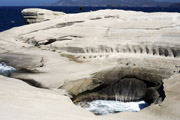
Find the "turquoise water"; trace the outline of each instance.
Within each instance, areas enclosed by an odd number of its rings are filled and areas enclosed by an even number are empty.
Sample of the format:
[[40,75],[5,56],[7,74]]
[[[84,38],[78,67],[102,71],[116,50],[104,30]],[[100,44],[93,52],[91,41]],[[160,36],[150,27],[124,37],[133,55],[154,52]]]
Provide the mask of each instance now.
[[16,71],[17,70],[13,67],[9,66],[6,64],[2,62],[0,64],[0,75],[6,76],[10,77],[12,73]]
[[78,106],[82,107],[95,114],[96,115],[103,115],[115,113],[122,112],[137,112],[149,106],[149,104],[144,101],[134,102],[123,102],[119,101],[105,100],[95,100],[91,102],[84,102],[86,103],[81,102],[77,104]]

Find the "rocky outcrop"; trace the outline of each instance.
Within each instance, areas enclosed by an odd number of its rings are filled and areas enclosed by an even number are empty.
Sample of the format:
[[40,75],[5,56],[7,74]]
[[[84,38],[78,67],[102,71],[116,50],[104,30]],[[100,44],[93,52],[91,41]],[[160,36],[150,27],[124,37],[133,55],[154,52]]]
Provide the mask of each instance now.
[[24,9],[22,12],[22,14],[25,20],[25,23],[31,24],[32,23],[38,23],[44,21],[45,21],[56,18],[65,14],[66,13],[60,12],[56,12],[49,10],[44,9],[32,8],[27,8],[29,9]]
[[[179,111],[180,94],[179,90],[180,54],[180,32],[180,13],[148,13],[117,10],[101,10],[99,11],[75,14],[67,14],[62,17],[44,22],[24,26],[16,28],[0,33],[0,62],[5,62],[8,66],[12,66],[21,72],[14,73],[11,78],[0,77],[6,81],[1,81],[0,87],[2,100],[0,110],[5,115],[3,110],[8,110],[8,116],[0,116],[3,119],[15,119],[12,114],[22,118],[47,119],[46,113],[50,119],[58,119],[62,117],[69,120],[79,119],[87,120],[91,119],[95,120],[98,119],[107,120],[112,119],[117,120],[121,119],[132,120],[135,118],[142,120],[150,120],[154,119],[159,120],[175,120],[180,118]],[[74,106],[72,102],[68,97],[75,101],[74,102],[83,100],[102,99],[115,99],[123,101],[137,101],[142,99],[150,103],[155,103],[142,111],[137,113],[120,113],[115,115],[111,115],[99,117],[94,116],[90,113]],[[32,91],[32,86],[36,87],[36,91]],[[28,110],[33,106],[38,109]],[[44,65],[41,67],[42,56]],[[51,99],[46,101],[47,96]],[[23,95],[19,93],[18,91],[22,91]],[[50,110],[46,109],[49,107],[53,109]],[[13,81],[18,84],[13,85]],[[25,92],[23,90],[28,86]],[[17,111],[23,114],[17,114]],[[59,116],[54,118],[55,114]],[[40,88],[48,88],[46,89],[38,89]],[[36,102],[40,100],[42,103]],[[27,103],[24,101],[28,99]],[[30,87],[26,83],[31,85]],[[8,89],[12,89],[10,92]],[[39,110],[41,106],[42,110]]]
[[136,67],[134,66],[133,68],[123,67],[116,67],[112,69],[96,73],[89,78],[79,80],[75,82],[69,82],[64,84],[61,88],[66,90],[74,97],[72,98],[75,103],[82,101],[86,101],[99,100],[97,99],[104,100],[116,100],[123,101],[127,102],[144,100],[149,103],[157,103],[155,104],[162,102],[163,99],[164,101],[165,95],[163,89],[163,79],[168,77],[172,75],[172,73],[168,73],[163,70],[152,68],[142,68]]

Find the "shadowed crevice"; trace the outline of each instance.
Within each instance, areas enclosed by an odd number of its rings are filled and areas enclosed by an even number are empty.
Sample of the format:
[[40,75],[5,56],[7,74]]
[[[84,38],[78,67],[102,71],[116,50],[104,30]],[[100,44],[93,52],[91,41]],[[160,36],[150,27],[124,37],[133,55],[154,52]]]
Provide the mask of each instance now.
[[29,78],[25,79],[27,78],[15,78],[22,81],[34,87],[39,88],[48,89],[50,88],[46,87],[39,82],[36,81],[32,79],[27,79]]

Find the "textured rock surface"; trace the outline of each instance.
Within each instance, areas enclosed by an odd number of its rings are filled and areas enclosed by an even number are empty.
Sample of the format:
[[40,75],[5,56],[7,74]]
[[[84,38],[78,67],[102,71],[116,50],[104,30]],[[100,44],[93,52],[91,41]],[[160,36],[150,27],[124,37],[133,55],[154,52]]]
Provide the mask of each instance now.
[[[14,78],[9,78],[1,77],[0,98],[0,119],[12,119],[17,118],[34,120],[41,119],[59,119],[61,118],[70,120],[79,119],[86,120],[90,119],[97,120],[117,120],[121,119],[132,120],[150,120],[154,119],[159,120],[176,120],[180,119],[179,108],[180,97],[179,88],[180,74],[179,76],[180,66],[180,13],[149,13],[115,10],[104,10],[100,11],[76,14],[67,14],[51,20],[35,24],[32,24],[16,28],[0,33],[0,62],[5,62],[21,71],[20,73],[13,74]],[[85,110],[75,107],[68,97],[64,97],[64,95],[77,95],[88,90],[92,90],[104,83],[109,84],[113,81],[119,79],[128,79],[126,78],[140,79],[146,82],[151,82],[157,85],[154,90],[157,90],[159,83],[164,83],[164,89],[166,97],[162,103],[153,105],[137,113],[120,113],[112,115],[97,117]],[[43,56],[45,67],[40,67]],[[32,87],[32,86],[46,88],[46,90]],[[33,85],[28,86],[26,83]],[[66,90],[69,94],[63,91]],[[57,92],[58,90],[58,94],[54,95]],[[32,89],[36,89],[34,92]]]
[[25,23],[30,23],[28,24],[34,23],[38,23],[44,21],[45,21],[56,18],[56,17],[64,15],[66,13],[60,12],[56,12],[49,10],[43,9],[31,8],[27,8],[29,9],[24,9],[22,12],[22,14],[25,20]]

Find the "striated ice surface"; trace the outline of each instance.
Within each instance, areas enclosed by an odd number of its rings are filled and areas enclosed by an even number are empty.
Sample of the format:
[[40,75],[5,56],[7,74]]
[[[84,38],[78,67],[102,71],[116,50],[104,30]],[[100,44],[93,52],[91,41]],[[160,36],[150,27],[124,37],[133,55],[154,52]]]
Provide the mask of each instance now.
[[11,75],[11,73],[16,71],[16,69],[12,67],[5,64],[6,63],[1,62],[0,65],[0,75],[9,76]]
[[134,102],[122,102],[118,101],[102,100],[96,100],[91,102],[87,102],[83,103],[83,102],[78,103],[78,106],[80,106],[84,108],[97,115],[103,115],[115,113],[120,112],[135,112],[139,111],[144,108],[150,105],[144,101]]

